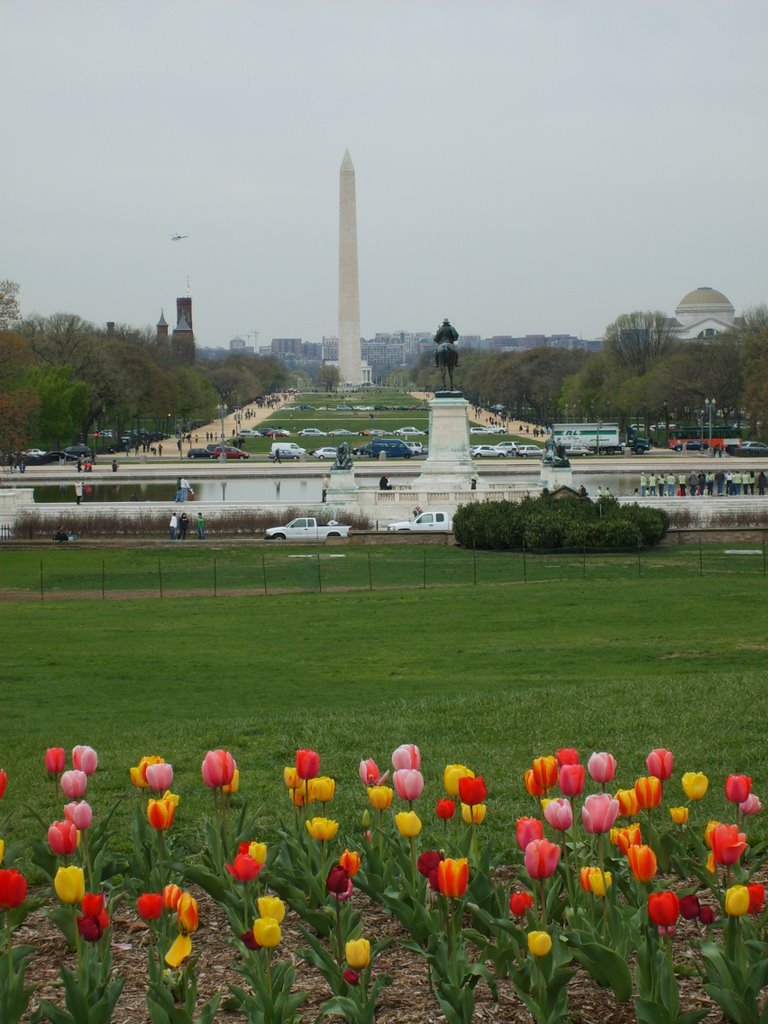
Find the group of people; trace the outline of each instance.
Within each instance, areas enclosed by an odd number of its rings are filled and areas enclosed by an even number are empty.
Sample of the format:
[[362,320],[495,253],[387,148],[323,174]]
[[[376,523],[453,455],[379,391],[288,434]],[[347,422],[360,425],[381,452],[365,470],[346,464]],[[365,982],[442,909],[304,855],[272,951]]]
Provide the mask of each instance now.
[[[169,522],[169,533],[171,541],[187,539],[186,538],[190,523],[190,519],[186,512],[183,512],[178,516],[174,510],[171,514]],[[204,516],[201,511],[197,516],[195,524],[197,535],[199,540],[205,540],[206,532],[206,526]]]
[[710,496],[765,495],[768,479],[763,469],[757,474],[753,471],[728,471],[718,470],[682,472],[678,473],[640,473],[640,496]]
[[19,453],[11,453],[8,458],[8,461],[11,472],[14,472],[17,468],[22,475],[26,469],[26,463],[23,454]]
[[176,489],[173,501],[179,503],[187,502],[194,497],[194,491],[186,478],[178,476],[176,484]]

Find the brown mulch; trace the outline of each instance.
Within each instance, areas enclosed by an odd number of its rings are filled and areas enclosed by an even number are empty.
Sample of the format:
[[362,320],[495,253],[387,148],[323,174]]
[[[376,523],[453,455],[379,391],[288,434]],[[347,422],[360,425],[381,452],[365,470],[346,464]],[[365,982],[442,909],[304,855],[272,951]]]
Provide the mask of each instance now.
[[[434,1024],[445,1020],[430,990],[425,962],[396,942],[408,937],[400,925],[358,892],[354,897],[364,909],[367,934],[378,941],[389,936],[395,940],[376,960],[375,972],[389,975],[393,981],[380,995],[377,1020],[386,1024]],[[113,966],[116,973],[127,978],[113,1018],[113,1024],[149,1024],[145,1003],[148,932],[129,905],[122,903],[113,915]],[[232,933],[225,914],[209,896],[193,889],[200,906],[201,929],[193,936],[193,955],[200,953],[197,969],[199,1005],[231,983],[243,983],[233,967],[237,953],[229,943]],[[60,965],[74,966],[74,954],[67,953],[64,938],[41,910],[29,916],[15,936],[15,943],[30,943],[38,949],[29,962],[26,981],[36,989],[29,1015],[43,998],[63,1006],[63,994],[59,976]],[[581,1024],[630,1024],[636,1020],[632,1003],[617,1003],[610,989],[600,989],[584,971],[578,971],[569,986],[569,1020]],[[297,954],[304,941],[298,930],[298,917],[289,911],[283,924],[283,939],[277,955],[290,959],[296,968],[296,984],[310,995],[302,1010],[307,1021],[315,1020],[320,1004],[331,995],[322,976]],[[476,991],[475,1021],[496,1024],[529,1024],[532,1017],[508,981],[499,981],[499,1002],[494,1002],[486,986],[481,981]],[[680,985],[683,1008],[714,1006],[697,985],[684,980]],[[246,1018],[240,1013],[220,1009],[216,1017],[217,1024],[244,1024]],[[718,1024],[724,1019],[716,1006],[706,1019],[706,1024]]]

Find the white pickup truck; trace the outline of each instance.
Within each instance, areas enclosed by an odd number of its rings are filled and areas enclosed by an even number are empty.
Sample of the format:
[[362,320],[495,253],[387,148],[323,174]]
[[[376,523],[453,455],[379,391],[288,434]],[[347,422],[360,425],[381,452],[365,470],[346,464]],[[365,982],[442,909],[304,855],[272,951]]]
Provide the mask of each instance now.
[[452,519],[447,512],[441,511],[423,512],[411,520],[392,523],[388,524],[388,530],[394,532],[425,532],[438,531],[447,532],[452,530]]
[[303,517],[294,519],[286,525],[269,528],[265,532],[266,539],[309,541],[325,540],[329,537],[333,538],[348,537],[350,529],[348,525],[342,525],[332,521],[325,525],[319,525],[316,518],[310,517]]

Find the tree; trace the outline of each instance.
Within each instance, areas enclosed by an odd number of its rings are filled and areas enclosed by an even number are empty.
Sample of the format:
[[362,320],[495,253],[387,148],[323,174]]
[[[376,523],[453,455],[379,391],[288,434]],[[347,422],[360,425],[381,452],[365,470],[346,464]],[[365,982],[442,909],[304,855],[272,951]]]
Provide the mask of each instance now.
[[19,285],[15,282],[7,280],[0,280],[0,331],[8,331],[12,326],[20,317],[20,307],[18,299],[19,289]]
[[762,437],[768,436],[768,307],[762,305],[745,312],[740,326],[733,331],[734,335],[741,347],[744,385],[743,399],[752,432]]
[[317,385],[329,392],[337,389],[340,382],[340,375],[338,367],[332,364],[326,363],[320,369],[317,376]]
[[607,327],[604,333],[604,349],[617,364],[633,375],[640,376],[649,371],[658,360],[669,352],[674,340],[674,324],[662,311],[636,311],[631,313],[621,315]]
[[34,430],[35,435],[47,443],[56,442],[56,447],[60,447],[60,442],[68,443],[71,438],[79,432],[81,424],[88,410],[88,400],[87,387],[83,381],[72,381],[72,374],[68,367],[36,367],[28,376],[29,387],[37,394],[38,404]]

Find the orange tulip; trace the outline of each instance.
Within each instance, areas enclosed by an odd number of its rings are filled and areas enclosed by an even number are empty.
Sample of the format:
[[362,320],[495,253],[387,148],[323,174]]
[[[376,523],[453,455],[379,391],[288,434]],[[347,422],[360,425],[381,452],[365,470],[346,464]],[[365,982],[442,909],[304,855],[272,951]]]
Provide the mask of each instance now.
[[198,929],[199,921],[198,905],[196,900],[188,893],[184,891],[179,901],[177,909],[177,920],[179,927],[183,934],[189,934],[194,932]]
[[635,789],[640,809],[651,809],[657,807],[660,802],[662,794],[662,784],[660,780],[654,776],[648,776],[639,778],[635,782]]
[[655,876],[657,869],[657,862],[655,854],[649,846],[645,845],[633,845],[628,848],[627,852],[627,856],[630,867],[635,879],[644,883],[649,881]]
[[468,858],[455,859],[447,858],[437,864],[437,874],[438,888],[442,895],[454,898],[460,898],[466,891],[468,883]]
[[345,870],[350,878],[354,877],[359,870],[361,863],[361,858],[358,852],[345,849],[341,855],[338,862],[341,867]]
[[640,807],[637,795],[634,789],[621,789],[616,792],[615,797],[618,800],[620,808],[620,815],[624,817],[633,817],[638,814]]
[[178,798],[171,794],[167,794],[159,799],[149,799],[147,807],[147,814],[149,823],[151,827],[157,830],[166,830],[173,824]]
[[622,853],[626,855],[629,847],[638,845],[642,842],[641,835],[640,824],[635,823],[620,829],[612,829],[610,835],[611,843],[619,848]]
[[539,797],[543,796],[545,792],[538,784],[535,778],[533,769],[527,769],[524,774],[524,782],[526,790],[532,797]]
[[545,793],[557,783],[558,777],[558,765],[556,757],[549,755],[535,758],[532,765],[533,777],[537,786]]
[[167,884],[163,890],[163,899],[165,908],[173,911],[177,910],[182,894],[182,890],[178,885],[172,884]]

